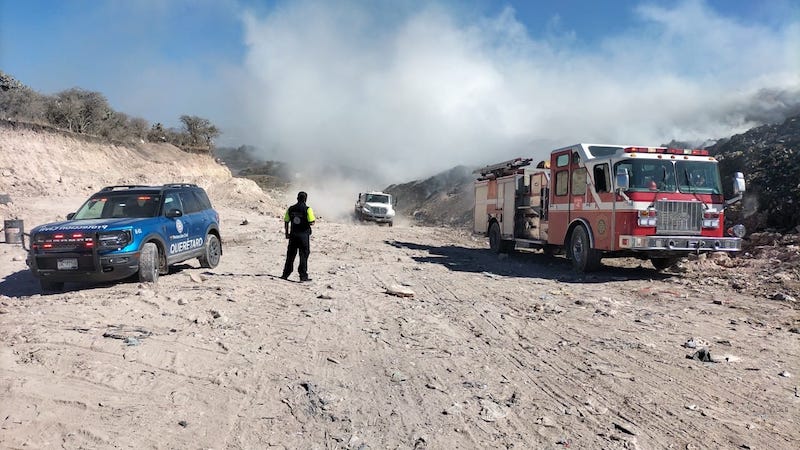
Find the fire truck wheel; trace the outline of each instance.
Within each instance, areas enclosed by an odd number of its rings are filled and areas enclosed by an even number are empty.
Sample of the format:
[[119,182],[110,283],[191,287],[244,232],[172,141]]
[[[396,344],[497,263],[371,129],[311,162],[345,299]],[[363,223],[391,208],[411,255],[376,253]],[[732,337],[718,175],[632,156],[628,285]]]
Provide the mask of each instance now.
[[681,258],[679,257],[654,257],[650,259],[652,266],[658,271],[661,271],[669,268],[675,265]]
[[496,253],[500,253],[502,249],[502,240],[499,225],[495,222],[490,226],[489,233],[489,242],[491,250]]
[[574,269],[578,272],[590,272],[598,269],[600,265],[601,256],[599,252],[591,248],[588,232],[584,226],[578,226],[573,231],[570,240],[570,246],[569,251]]

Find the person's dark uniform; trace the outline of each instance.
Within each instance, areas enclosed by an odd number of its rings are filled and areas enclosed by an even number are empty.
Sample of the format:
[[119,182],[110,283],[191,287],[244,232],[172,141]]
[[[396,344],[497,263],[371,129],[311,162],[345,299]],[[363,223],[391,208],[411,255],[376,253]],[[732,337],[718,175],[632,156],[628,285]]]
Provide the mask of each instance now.
[[309,281],[307,269],[307,262],[310,251],[310,245],[311,225],[315,223],[315,218],[312,208],[306,205],[307,193],[300,191],[297,197],[297,203],[289,207],[284,215],[285,231],[285,236],[289,240],[288,245],[285,264],[281,278],[286,279],[292,273],[295,257],[299,251],[300,259],[298,269],[301,281]]

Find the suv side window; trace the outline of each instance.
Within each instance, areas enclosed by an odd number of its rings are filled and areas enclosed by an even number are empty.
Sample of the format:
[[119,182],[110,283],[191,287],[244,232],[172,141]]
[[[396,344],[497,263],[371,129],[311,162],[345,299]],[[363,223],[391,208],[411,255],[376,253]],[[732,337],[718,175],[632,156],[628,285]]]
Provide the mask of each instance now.
[[185,208],[184,214],[190,214],[198,212],[203,210],[202,206],[197,198],[193,195],[192,191],[188,190],[184,190],[179,192],[179,196]]
[[185,209],[177,192],[170,192],[165,195],[164,205],[163,209],[165,213],[173,209],[179,209],[182,213],[186,213]]
[[211,203],[206,193],[202,190],[197,189],[192,191],[200,204],[202,210],[207,210],[212,209]]

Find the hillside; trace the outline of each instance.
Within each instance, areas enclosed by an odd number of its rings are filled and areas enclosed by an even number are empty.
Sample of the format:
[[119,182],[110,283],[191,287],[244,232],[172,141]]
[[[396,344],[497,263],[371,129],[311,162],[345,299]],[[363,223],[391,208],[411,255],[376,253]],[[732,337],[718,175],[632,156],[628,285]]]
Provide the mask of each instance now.
[[27,217],[33,213],[25,202],[37,202],[46,200],[50,202],[69,201],[72,208],[77,208],[84,199],[103,186],[133,184],[157,184],[181,182],[195,183],[205,188],[213,200],[228,202],[247,200],[256,202],[263,213],[278,214],[280,209],[276,201],[266,194],[252,181],[232,177],[228,168],[219,164],[209,155],[187,153],[169,144],[142,143],[134,146],[108,144],[102,140],[71,133],[59,132],[38,126],[0,120],[0,193],[10,197],[11,203],[0,203],[0,216],[7,218],[23,218],[30,224],[45,220],[54,220],[59,217],[58,213],[45,205],[40,216]]

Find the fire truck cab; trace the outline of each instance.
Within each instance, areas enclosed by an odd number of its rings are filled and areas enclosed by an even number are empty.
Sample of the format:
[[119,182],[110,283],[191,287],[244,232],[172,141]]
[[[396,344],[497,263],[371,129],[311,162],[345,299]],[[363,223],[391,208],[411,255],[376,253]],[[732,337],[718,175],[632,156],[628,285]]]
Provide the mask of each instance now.
[[474,172],[480,174],[475,186],[474,231],[488,236],[491,249],[498,252],[507,252],[517,247],[539,248],[549,253],[564,251],[578,272],[597,270],[603,257],[631,256],[648,259],[658,271],[670,267],[687,254],[714,251],[734,252],[740,250],[744,228],[740,225],[732,226],[725,237],[723,207],[740,199],[745,189],[744,176],[737,172],[734,182],[734,198],[725,202],[717,162],[706,150],[582,143],[552,151],[549,159],[531,168],[532,158],[519,158],[487,166]]

